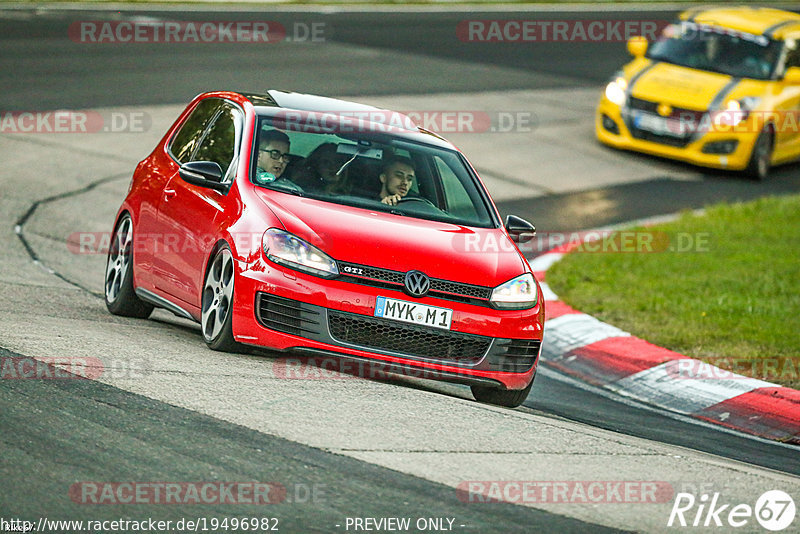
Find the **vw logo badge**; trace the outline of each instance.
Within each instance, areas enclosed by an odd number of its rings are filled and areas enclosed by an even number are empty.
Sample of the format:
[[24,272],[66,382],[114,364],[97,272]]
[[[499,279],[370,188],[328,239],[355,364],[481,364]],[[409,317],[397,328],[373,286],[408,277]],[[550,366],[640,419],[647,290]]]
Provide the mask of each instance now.
[[430,288],[430,280],[427,275],[419,271],[410,271],[406,273],[404,283],[407,293],[415,297],[422,297],[426,295]]

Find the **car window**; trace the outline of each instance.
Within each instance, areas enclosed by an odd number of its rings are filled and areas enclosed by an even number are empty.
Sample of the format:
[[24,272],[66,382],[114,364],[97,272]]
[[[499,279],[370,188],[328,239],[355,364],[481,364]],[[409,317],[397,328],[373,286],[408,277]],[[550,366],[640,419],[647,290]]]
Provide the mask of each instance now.
[[800,44],[797,40],[793,40],[786,43],[787,50],[787,54],[783,73],[785,74],[785,70],[791,67],[800,67]]
[[475,209],[473,200],[451,167],[439,156],[434,156],[435,164],[441,180],[447,202],[447,206],[448,212],[463,218],[471,218],[475,217]]
[[190,161],[192,155],[197,147],[202,135],[223,101],[215,98],[209,98],[200,102],[190,114],[178,131],[169,145],[169,150],[173,157],[182,164]]
[[[289,137],[289,150],[283,171],[277,175],[259,170],[259,158],[264,158],[255,147],[252,156],[252,182],[258,186],[335,203],[388,212],[398,215],[479,227],[495,227],[497,223],[482,186],[458,151],[408,139],[391,133],[361,130],[350,125],[316,127],[312,124],[298,128],[277,128],[286,124],[267,117],[260,117],[253,146],[258,147],[264,139],[277,135]],[[395,178],[391,185],[398,189],[383,191],[388,169]],[[394,204],[381,202],[390,195],[402,197]]]
[[649,59],[671,63],[686,67],[720,73],[739,78],[748,78],[764,80],[771,79],[777,65],[781,44],[762,35],[755,35],[715,26],[684,21],[666,27],[662,33],[661,37],[648,48],[646,55]]
[[192,156],[193,161],[210,161],[218,163],[223,171],[224,176],[228,177],[233,168],[232,163],[236,154],[237,140],[237,120],[240,114],[233,106],[224,102],[218,113],[200,141],[199,146]]

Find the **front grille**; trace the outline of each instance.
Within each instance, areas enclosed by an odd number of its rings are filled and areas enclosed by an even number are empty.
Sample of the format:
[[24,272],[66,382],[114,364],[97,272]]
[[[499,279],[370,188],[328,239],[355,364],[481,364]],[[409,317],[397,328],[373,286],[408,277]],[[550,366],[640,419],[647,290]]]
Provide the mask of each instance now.
[[476,364],[483,358],[490,346],[492,339],[487,337],[447,331],[438,331],[420,326],[400,324],[385,320],[329,310],[328,315],[330,333],[335,340],[365,348],[392,352],[414,357],[464,364]]
[[541,344],[541,340],[535,339],[498,339],[495,343],[495,348],[488,359],[489,363],[489,368],[494,371],[513,372],[525,372],[529,370],[535,362],[538,355]]
[[637,139],[644,140],[674,147],[682,148],[688,145],[691,140],[691,136],[683,137],[677,137],[666,135],[661,135],[634,127],[635,126],[630,126],[631,135]]
[[388,282],[394,284],[404,285],[405,273],[379,268],[361,265],[339,262],[339,271],[346,273],[351,276],[361,278],[366,278]]
[[317,333],[320,329],[320,313],[309,306],[297,301],[261,292],[257,292],[256,297],[256,303],[255,307],[257,319],[261,325],[276,331],[299,336],[310,333]]
[[[639,139],[675,147],[683,148],[701,134],[706,113],[701,111],[678,107],[673,107],[669,117],[681,124],[690,126],[684,135],[665,135],[634,127],[632,114],[627,114],[626,123],[633,137]],[[658,103],[630,96],[628,100],[628,109],[654,114],[658,114]]]
[[458,295],[462,295],[475,298],[488,300],[490,298],[492,289],[484,287],[436,279],[431,279],[431,291],[437,293],[446,293]]
[[[670,118],[681,119],[688,121],[693,121],[697,124],[702,119],[706,112],[686,108],[676,107],[672,107]],[[630,97],[628,101],[628,107],[633,110],[649,112],[650,113],[657,114],[658,103],[632,97]]]
[[[343,274],[342,279],[346,281],[379,287],[384,287],[399,290],[404,288],[405,273],[396,271],[351,263],[338,262],[339,271]],[[488,302],[491,296],[492,288],[432,278],[428,295],[448,300],[454,300],[464,302],[471,302],[475,300]]]
[[628,107],[635,110],[644,111],[652,113],[657,113],[658,103],[645,100],[630,96],[628,99]]

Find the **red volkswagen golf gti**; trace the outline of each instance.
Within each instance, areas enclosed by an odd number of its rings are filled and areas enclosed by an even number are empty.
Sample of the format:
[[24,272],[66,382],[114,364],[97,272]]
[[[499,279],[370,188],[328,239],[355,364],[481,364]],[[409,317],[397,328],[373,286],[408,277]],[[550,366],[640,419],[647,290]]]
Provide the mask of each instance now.
[[358,361],[437,379],[469,384],[477,401],[516,407],[526,399],[535,375],[543,335],[544,300],[530,267],[515,243],[532,237],[534,226],[512,215],[504,223],[474,169],[454,146],[398,113],[345,101],[271,90],[265,95],[218,92],[202,94],[192,101],[150,155],[138,165],[115,222],[105,277],[105,303],[112,314],[145,318],[156,306],[200,323],[205,343],[214,350],[235,351],[248,345]]

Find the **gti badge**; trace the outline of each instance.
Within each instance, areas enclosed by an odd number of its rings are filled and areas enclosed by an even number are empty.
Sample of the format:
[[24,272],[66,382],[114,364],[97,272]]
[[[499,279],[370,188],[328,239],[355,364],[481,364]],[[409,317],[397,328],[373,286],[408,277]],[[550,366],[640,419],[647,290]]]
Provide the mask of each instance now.
[[406,273],[404,282],[407,293],[412,296],[417,297],[422,297],[426,295],[430,288],[430,280],[427,275],[419,271],[410,271]]

